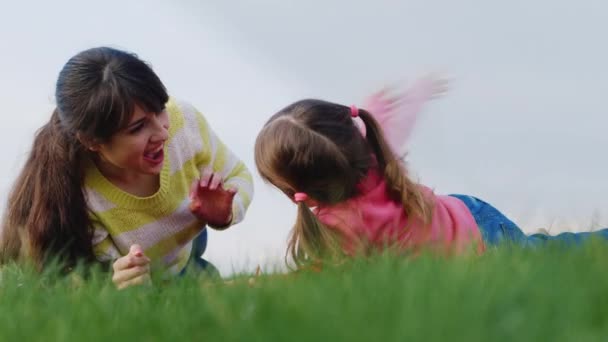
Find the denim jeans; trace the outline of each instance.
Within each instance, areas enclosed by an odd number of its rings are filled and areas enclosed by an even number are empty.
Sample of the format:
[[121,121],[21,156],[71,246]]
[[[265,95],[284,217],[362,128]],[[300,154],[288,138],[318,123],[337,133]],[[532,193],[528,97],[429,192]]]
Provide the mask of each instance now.
[[484,243],[489,246],[494,246],[503,243],[510,243],[521,246],[538,246],[550,241],[560,242],[569,245],[579,244],[593,237],[608,239],[608,228],[603,229],[591,232],[567,232],[552,236],[544,234],[537,234],[527,235],[512,221],[493,206],[476,197],[466,195],[454,194],[449,196],[458,198],[467,206],[475,220],[480,230]]
[[202,258],[207,246],[208,236],[207,228],[205,227],[197,237],[193,239],[192,246],[192,250],[190,258],[186,266],[180,273],[180,276],[192,271],[197,272],[202,271],[212,276],[219,276],[219,272],[213,264]]

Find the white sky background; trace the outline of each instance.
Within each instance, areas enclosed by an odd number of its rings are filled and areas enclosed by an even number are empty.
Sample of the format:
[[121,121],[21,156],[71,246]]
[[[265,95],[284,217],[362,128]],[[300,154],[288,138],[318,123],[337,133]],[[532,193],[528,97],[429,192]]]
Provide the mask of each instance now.
[[4,108],[0,137],[4,152],[0,156],[0,204],[4,207],[8,191],[31,145],[33,132],[48,120],[53,106],[54,83],[61,67],[73,54],[92,46],[109,45],[135,52],[152,64],[172,95],[191,102],[203,112],[224,142],[245,161],[255,175],[256,196],[244,223],[223,232],[212,231],[206,256],[226,275],[233,271],[253,270],[256,265],[281,264],[288,232],[295,216],[295,206],[259,179],[253,165],[253,142],[264,121],[277,110],[300,98],[314,97],[346,103],[359,103],[365,95],[388,82],[409,79],[428,71],[443,70],[454,78],[449,94],[428,106],[411,140],[410,166],[420,180],[440,193],[464,193],[476,195],[497,206],[529,232],[544,227],[554,233],[565,230],[582,230],[600,226],[608,228],[608,163],[603,149],[608,145],[607,126],[608,47],[604,38],[608,28],[608,4],[600,0],[556,1],[413,0],[409,1],[290,1],[117,1],[0,1],[0,94]]

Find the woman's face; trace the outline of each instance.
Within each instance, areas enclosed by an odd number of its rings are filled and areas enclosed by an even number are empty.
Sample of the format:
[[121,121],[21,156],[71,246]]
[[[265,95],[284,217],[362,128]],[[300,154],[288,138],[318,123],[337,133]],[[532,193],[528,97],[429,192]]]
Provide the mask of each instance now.
[[109,167],[114,175],[135,176],[143,174],[148,175],[159,175],[164,161],[164,146],[169,136],[169,119],[167,111],[163,110],[159,113],[145,112],[140,106],[135,106],[135,110],[127,127],[113,135],[108,142],[97,145],[95,149],[99,156],[99,161],[105,168]]

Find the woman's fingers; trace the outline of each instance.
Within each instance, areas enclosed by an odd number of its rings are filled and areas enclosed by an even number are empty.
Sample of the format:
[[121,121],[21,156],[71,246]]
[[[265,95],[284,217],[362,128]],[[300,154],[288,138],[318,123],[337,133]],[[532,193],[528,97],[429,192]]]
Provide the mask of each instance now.
[[210,180],[213,175],[213,170],[210,168],[206,168],[201,171],[200,186],[203,187],[207,187],[209,184]]
[[148,264],[143,266],[136,266],[116,272],[114,274],[112,279],[114,283],[118,286],[148,273],[149,275],[150,269]]
[[123,289],[132,286],[146,284],[150,283],[151,281],[150,275],[146,273],[130,280],[121,283],[117,285],[118,289]]

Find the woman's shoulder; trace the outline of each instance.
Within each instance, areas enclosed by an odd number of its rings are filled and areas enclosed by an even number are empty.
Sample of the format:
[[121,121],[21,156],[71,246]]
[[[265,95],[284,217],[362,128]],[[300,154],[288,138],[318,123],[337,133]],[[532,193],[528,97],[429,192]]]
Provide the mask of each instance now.
[[171,97],[165,106],[169,115],[171,124],[177,127],[187,126],[196,127],[207,127],[207,121],[201,111],[190,102],[187,101],[180,98]]
[[169,116],[170,124],[170,134],[171,136],[185,127],[191,127],[196,130],[200,125],[202,120],[205,121],[198,109],[188,102],[179,98],[171,97],[166,105],[166,109]]
[[198,110],[192,104],[192,103],[188,101],[178,97],[171,96],[166,104],[167,110],[171,111],[184,112],[194,112]]

